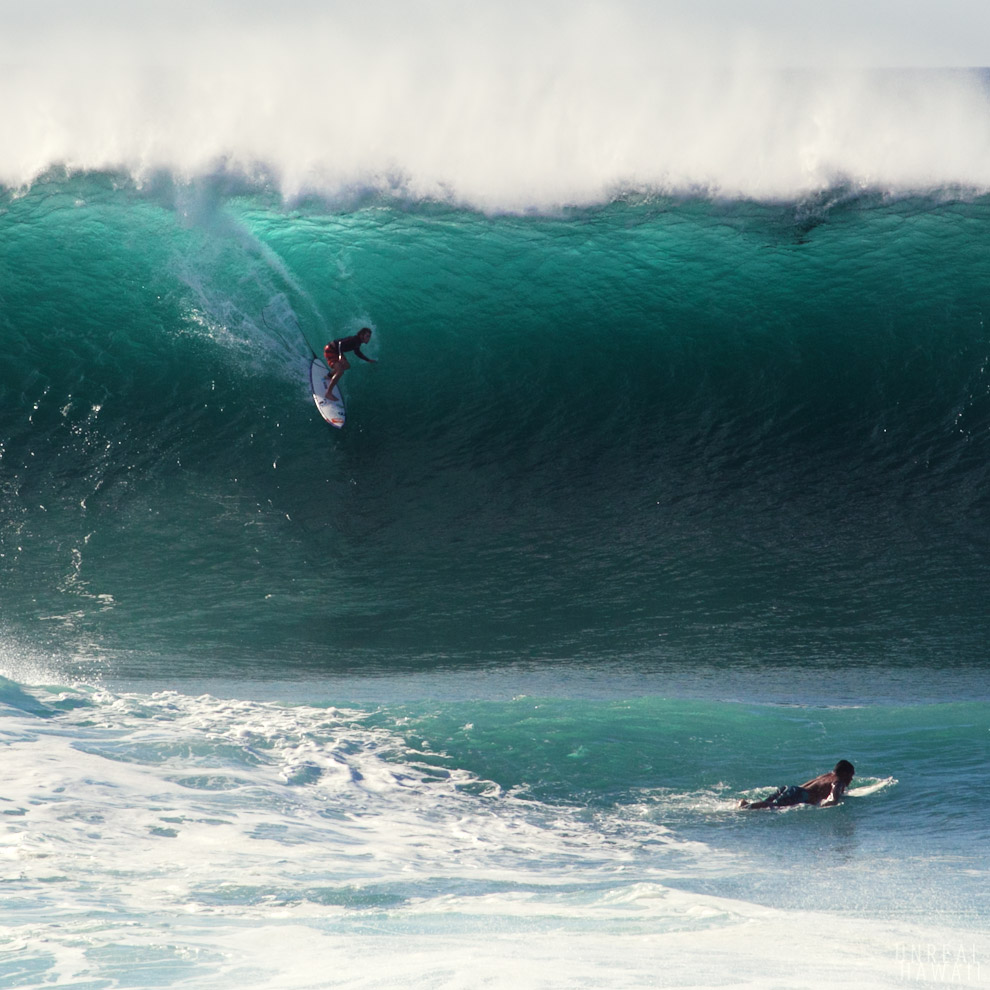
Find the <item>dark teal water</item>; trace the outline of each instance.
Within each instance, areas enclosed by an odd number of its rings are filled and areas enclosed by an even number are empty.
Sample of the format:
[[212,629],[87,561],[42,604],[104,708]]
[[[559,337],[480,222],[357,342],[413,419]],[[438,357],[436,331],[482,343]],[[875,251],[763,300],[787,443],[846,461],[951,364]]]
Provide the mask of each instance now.
[[[982,663],[987,639],[989,401],[984,199],[882,198],[836,191],[807,202],[771,204],[700,199],[645,199],[551,216],[483,216],[429,203],[367,201],[340,208],[312,200],[285,207],[261,190],[219,182],[180,187],[164,179],[143,188],[98,174],[48,180],[5,200],[0,218],[2,517],[0,543],[5,628],[25,644],[131,672],[162,655],[266,668],[380,667],[534,659],[642,658],[644,663],[874,663],[941,665]],[[343,381],[350,419],[341,435],[323,429],[304,386],[310,350],[365,323],[374,327],[375,366],[358,364]]]

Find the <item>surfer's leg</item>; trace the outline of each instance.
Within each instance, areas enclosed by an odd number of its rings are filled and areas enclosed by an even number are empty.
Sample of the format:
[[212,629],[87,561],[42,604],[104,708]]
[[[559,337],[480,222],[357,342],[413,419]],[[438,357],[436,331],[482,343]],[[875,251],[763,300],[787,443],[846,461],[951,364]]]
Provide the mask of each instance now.
[[345,357],[337,361],[331,368],[332,373],[325,396],[328,400],[331,396],[334,388],[344,372],[350,367]]
[[788,789],[784,787],[779,787],[776,792],[765,799],[756,802],[742,801],[738,807],[745,808],[752,810],[771,808],[778,806],[777,801],[785,792]]
[[802,787],[795,785],[790,785],[778,793],[775,797],[771,799],[774,807],[790,807],[798,804],[811,803],[809,793]]

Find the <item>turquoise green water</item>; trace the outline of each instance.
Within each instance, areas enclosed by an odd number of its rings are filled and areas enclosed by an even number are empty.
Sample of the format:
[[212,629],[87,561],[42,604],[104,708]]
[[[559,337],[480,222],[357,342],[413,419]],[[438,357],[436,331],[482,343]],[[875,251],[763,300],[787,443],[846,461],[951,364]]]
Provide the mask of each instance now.
[[[695,200],[635,201],[548,218],[492,218],[435,207],[372,202],[341,213],[310,202],[286,211],[260,195],[162,186],[141,192],[96,175],[42,185],[5,205],[3,248],[3,568],[9,624],[68,651],[143,651],[264,661],[274,647],[306,666],[462,655],[759,657],[805,655],[949,663],[982,659],[986,636],[988,396],[982,201],[840,197],[793,206]],[[339,437],[319,429],[303,382],[310,350],[367,322],[379,364],[357,366],[343,382],[351,419]],[[337,595],[327,596],[325,569],[332,558]]]

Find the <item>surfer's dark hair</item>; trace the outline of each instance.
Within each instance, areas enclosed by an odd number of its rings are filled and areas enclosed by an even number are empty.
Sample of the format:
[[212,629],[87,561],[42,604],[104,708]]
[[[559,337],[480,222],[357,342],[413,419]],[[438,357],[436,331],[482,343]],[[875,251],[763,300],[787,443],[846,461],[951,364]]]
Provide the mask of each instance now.
[[846,777],[850,779],[854,776],[855,770],[853,765],[848,761],[843,759],[837,762],[833,772],[840,777]]

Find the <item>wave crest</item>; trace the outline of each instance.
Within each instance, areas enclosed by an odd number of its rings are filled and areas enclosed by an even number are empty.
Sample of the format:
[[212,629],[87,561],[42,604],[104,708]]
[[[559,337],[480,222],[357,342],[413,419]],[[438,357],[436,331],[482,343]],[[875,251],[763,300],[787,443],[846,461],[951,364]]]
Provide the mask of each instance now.
[[423,2],[397,12],[372,3],[364,13],[312,12],[297,2],[283,21],[270,24],[259,12],[229,23],[219,13],[193,26],[188,22],[124,23],[100,33],[69,21],[58,34],[10,30],[0,91],[9,133],[18,136],[0,148],[0,183],[20,188],[58,163],[72,170],[124,169],[139,179],[164,168],[187,178],[216,170],[272,175],[285,197],[309,193],[333,196],[359,188],[416,198],[441,199],[491,210],[523,210],[603,202],[622,190],[697,191],[762,199],[790,198],[843,182],[855,187],[903,191],[949,186],[990,189],[990,136],[986,74],[976,71],[863,71],[846,67],[781,69],[767,56],[767,44],[744,32],[702,38],[685,24],[621,5],[607,12],[591,6],[566,11],[550,3],[535,11],[459,10]]

